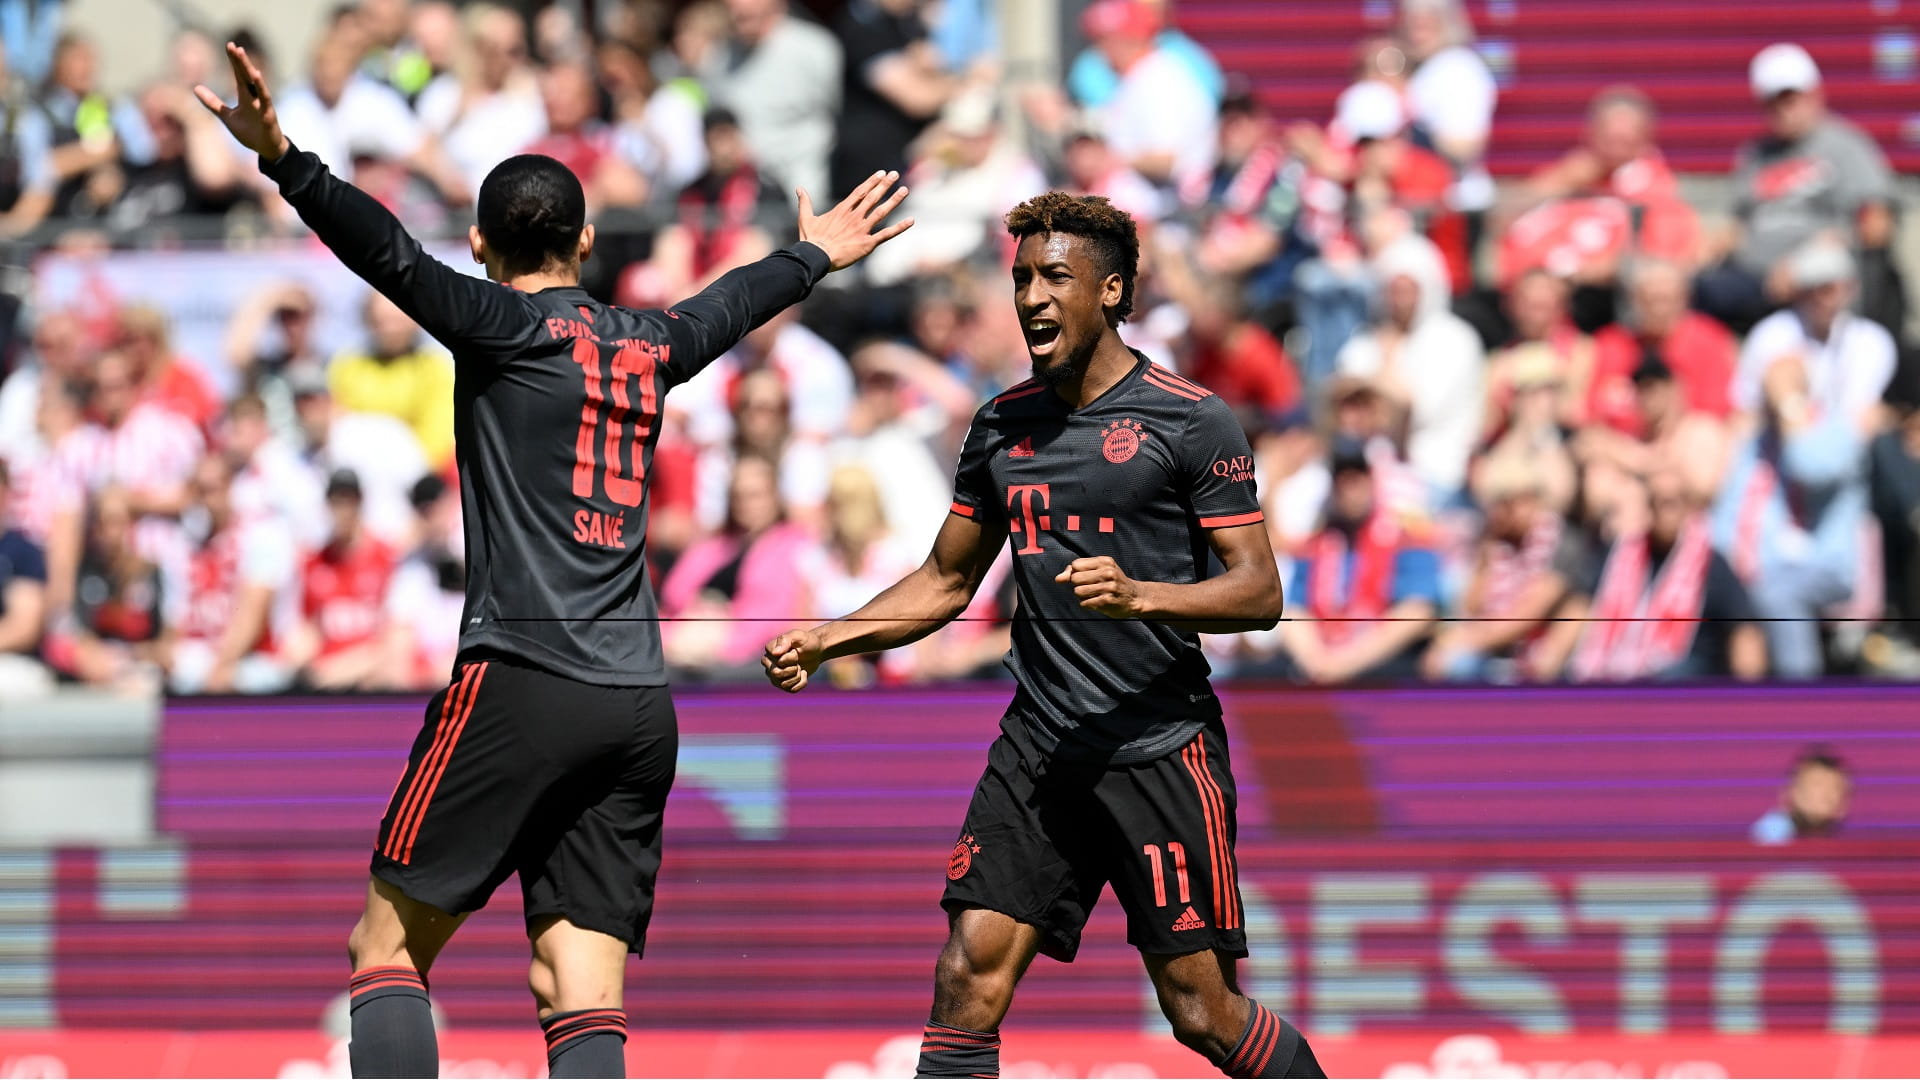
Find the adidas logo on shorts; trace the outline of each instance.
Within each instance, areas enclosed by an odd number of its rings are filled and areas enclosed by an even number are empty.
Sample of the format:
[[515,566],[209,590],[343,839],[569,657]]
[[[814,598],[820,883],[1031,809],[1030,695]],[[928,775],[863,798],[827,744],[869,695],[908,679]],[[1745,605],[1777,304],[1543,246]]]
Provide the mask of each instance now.
[[1207,924],[1196,912],[1192,907],[1188,906],[1171,928],[1175,932],[1179,932],[1205,928]]

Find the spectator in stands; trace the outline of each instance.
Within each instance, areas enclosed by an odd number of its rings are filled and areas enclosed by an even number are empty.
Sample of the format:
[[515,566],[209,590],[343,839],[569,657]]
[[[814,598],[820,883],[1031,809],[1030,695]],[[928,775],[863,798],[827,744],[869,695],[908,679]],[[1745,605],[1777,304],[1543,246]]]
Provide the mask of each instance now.
[[229,319],[224,337],[225,358],[238,377],[240,390],[256,394],[265,402],[275,434],[292,441],[299,430],[291,386],[292,379],[315,376],[324,371],[326,359],[316,339],[317,302],[308,287],[297,281],[281,281],[264,286],[239,304]]
[[[739,460],[755,456],[777,463],[781,500],[791,517],[804,522],[814,522],[826,495],[830,467],[822,440],[792,438],[789,387],[777,372],[762,368],[744,373],[731,391],[732,437],[725,443],[705,445],[696,450],[693,479],[695,524],[707,533],[724,527],[731,484]],[[675,550],[683,550],[694,537],[689,535]],[[655,524],[649,516],[650,541]]]
[[1726,260],[1702,274],[1697,283],[1697,301],[1704,310],[1743,331],[1793,295],[1789,257],[1817,238],[1834,234],[1856,251],[1866,274],[1868,316],[1897,331],[1904,319],[1904,299],[1887,250],[1893,231],[1893,178],[1885,158],[1869,136],[1826,109],[1818,66],[1801,46],[1783,43],[1768,46],[1755,56],[1748,70],[1753,93],[1765,110],[1768,132],[1742,147],[1734,169],[1735,223],[1718,241],[1718,252]]
[[1279,144],[1267,113],[1249,87],[1236,85],[1220,105],[1217,156],[1211,171],[1194,175],[1182,188],[1182,201],[1199,216],[1200,237],[1192,258],[1202,272],[1234,279],[1253,312],[1263,313],[1291,299],[1294,270],[1313,250],[1297,226],[1308,179],[1306,165]]
[[1247,428],[1256,430],[1305,408],[1305,394],[1298,374],[1279,339],[1249,316],[1246,294],[1231,280],[1197,275],[1190,267],[1178,241],[1157,238],[1152,264],[1158,269],[1160,288],[1189,318],[1183,370],[1235,408]]
[[[1169,23],[1166,17],[1167,0],[1146,0],[1141,4],[1152,18],[1154,48],[1178,59],[1206,91],[1211,99],[1219,101],[1226,93],[1227,79],[1219,64],[1207,49]],[[1090,45],[1078,54],[1071,63],[1066,82],[1073,100],[1086,107],[1099,108],[1109,103],[1118,92],[1122,79],[1120,73],[1102,49],[1095,45]]]
[[1648,353],[1630,375],[1637,424],[1632,435],[1605,425],[1591,425],[1577,434],[1574,444],[1576,455],[1587,466],[1604,465],[1632,476],[1645,477],[1665,467],[1680,471],[1687,495],[1703,505],[1711,501],[1719,489],[1729,454],[1728,424],[1721,418],[1690,406],[1673,371],[1659,354]]
[[729,442],[734,435],[729,400],[739,380],[751,371],[767,369],[779,376],[790,402],[790,429],[795,438],[825,442],[844,432],[854,396],[854,376],[845,358],[821,337],[801,324],[791,307],[751,332],[734,348],[667,398],[666,409],[687,416],[687,432],[695,443],[708,446]]
[[1180,56],[1159,47],[1160,16],[1141,0],[1097,0],[1082,16],[1082,30],[1120,77],[1112,97],[1096,110],[1104,134],[1121,160],[1155,184],[1173,185],[1190,176],[1201,174],[1211,166],[1216,146],[1216,102],[1218,97]]
[[452,70],[458,56],[460,29],[458,8],[448,0],[414,0],[406,14],[406,36],[383,57],[377,51],[368,57],[378,67],[385,66],[386,81],[413,105],[435,78]]
[[1550,501],[1544,471],[1534,463],[1511,454],[1485,458],[1475,473],[1475,498],[1486,511],[1486,528],[1475,546],[1473,569],[1454,612],[1460,618],[1438,630],[1422,659],[1422,676],[1431,679],[1510,682],[1555,680],[1579,631],[1578,624],[1555,621],[1576,590],[1584,589],[1590,575],[1592,557],[1579,530],[1570,528]]
[[0,453],[11,469],[12,507],[0,509],[11,517],[12,524],[45,551],[49,568],[50,610],[59,610],[54,604],[64,604],[82,543],[86,494],[76,455],[94,433],[84,424],[84,403],[74,384],[64,379],[51,379],[40,385],[35,441],[10,455]]
[[1920,676],[1920,368],[1919,357],[1910,357],[1885,396],[1896,421],[1876,438],[1870,448],[1872,507],[1880,525],[1886,581],[1887,620],[1877,658],[1870,649],[1867,659],[1883,670],[1896,670],[1910,677]]
[[660,81],[654,72],[644,49],[632,41],[607,37],[595,52],[600,88],[611,100],[611,119],[618,133],[618,148],[623,157],[646,177],[651,192],[669,194],[678,192],[701,175],[707,163],[702,124],[707,96],[693,80]]
[[789,12],[788,0],[726,0],[733,36],[728,56],[714,91],[715,101],[737,116],[754,156],[785,195],[796,188],[806,189],[820,206],[830,188],[829,162],[842,95],[842,49],[830,32]]
[[1446,501],[1462,490],[1469,456],[1481,430],[1481,415],[1485,402],[1483,349],[1473,329],[1448,309],[1447,274],[1437,250],[1423,238],[1408,235],[1383,252],[1373,262],[1374,277],[1382,284],[1375,326],[1349,341],[1338,356],[1340,373],[1372,381],[1380,394],[1408,414],[1407,460],[1427,483],[1437,501]]
[[149,692],[160,690],[159,664],[170,645],[172,631],[168,623],[179,598],[169,595],[159,568],[141,554],[136,543],[134,509],[123,491],[108,488],[94,499],[69,617],[55,619],[48,643],[48,658],[63,674],[90,685]]
[[844,82],[837,134],[831,160],[831,192],[850,191],[875,172],[895,171],[905,174],[909,165],[907,148],[962,88],[961,80],[948,70],[930,39],[916,0],[851,0],[833,22],[843,53]]
[[312,476],[325,477],[342,470],[351,470],[363,487],[363,517],[372,536],[404,549],[415,526],[416,513],[408,498],[420,479],[429,472],[429,463],[414,432],[394,416],[373,412],[354,412],[342,408],[333,398],[324,377],[312,372],[296,375],[289,383],[299,428],[291,443]]
[[0,238],[20,237],[41,225],[53,208],[59,179],[54,169],[51,125],[21,81],[14,78],[4,54],[0,52]]
[[234,473],[223,455],[208,455],[195,468],[191,487],[192,507],[204,520],[203,533],[190,557],[184,613],[178,624],[179,633],[165,661],[170,687],[177,693],[264,693],[286,688],[293,674],[275,650],[285,636],[296,573],[294,544],[287,531],[271,518],[241,519],[229,498]]
[[927,273],[997,249],[1005,233],[1000,221],[1007,208],[1047,189],[1046,179],[1030,156],[1002,130],[991,91],[975,87],[950,100],[938,124],[921,138],[915,149],[915,159],[903,182],[911,190],[899,213],[915,217],[916,227],[875,251],[864,263],[870,282],[893,285],[909,278],[924,280]]
[[[878,484],[871,469],[863,465],[843,464],[833,469],[828,484],[823,539],[810,544],[801,555],[797,570],[816,618],[839,618],[851,613],[920,565],[927,554],[908,545],[889,525]],[[848,685],[847,673],[870,673],[875,667],[899,677],[910,671],[913,651],[903,650],[896,660],[878,654],[869,662],[834,666],[835,685]]]
[[415,516],[410,551],[393,572],[386,601],[386,631],[382,650],[388,663],[378,679],[390,688],[420,689],[444,683],[457,658],[465,591],[465,561],[457,545],[461,538],[460,508],[457,493],[440,477],[430,474],[421,477],[409,494]]
[[222,406],[221,398],[207,377],[194,362],[178,354],[173,347],[170,322],[166,314],[157,308],[145,305],[135,305],[121,311],[118,318],[120,348],[141,386],[142,401],[167,410],[192,422],[203,431],[209,431]]
[[1841,829],[1848,815],[1851,789],[1850,770],[1843,759],[1826,747],[1812,747],[1802,752],[1794,761],[1776,807],[1756,820],[1750,831],[1751,840],[1758,845],[1779,846],[1803,840],[1831,837]]
[[1624,263],[1656,258],[1691,272],[1701,257],[1703,240],[1697,215],[1681,196],[1676,181],[1653,141],[1655,114],[1651,100],[1635,88],[1620,85],[1600,91],[1590,106],[1584,143],[1530,176],[1502,217],[1501,280],[1541,267],[1575,284],[1571,314],[1581,329],[1594,331],[1615,319],[1614,299]]
[[55,43],[48,81],[40,100],[37,120],[28,120],[22,135],[49,150],[55,190],[48,216],[69,219],[100,218],[124,189],[123,164],[137,167],[153,160],[152,138],[138,110],[130,101],[114,100],[98,89],[98,51],[91,40],[78,32],[66,32]]
[[1685,269],[1672,262],[1650,260],[1637,263],[1629,278],[1629,307],[1624,321],[1602,328],[1595,336],[1596,362],[1588,411],[1594,420],[1629,434],[1637,432],[1645,419],[1637,414],[1637,401],[1630,374],[1654,357],[1679,381],[1687,409],[1725,418],[1732,411],[1729,393],[1735,368],[1736,342],[1721,322],[1687,308],[1688,288]]
[[1819,676],[1824,663],[1818,621],[1821,611],[1850,597],[1858,583],[1868,502],[1864,450],[1880,416],[1880,399],[1895,369],[1895,344],[1884,328],[1849,311],[1856,280],[1852,257],[1838,244],[1814,243],[1792,257],[1788,270],[1797,294],[1794,306],[1762,320],[1745,342],[1732,395],[1749,434],[1737,444],[1713,516],[1712,537],[1752,592],[1754,605],[1765,619],[1775,671],[1791,678]]
[[[1509,395],[1499,427],[1495,428],[1487,443],[1482,464],[1497,476],[1501,462],[1516,462],[1525,469],[1549,509],[1563,513],[1573,501],[1577,484],[1576,469],[1572,446],[1576,431],[1565,419],[1563,409],[1568,396],[1557,358],[1544,344],[1522,346],[1508,358]],[[1483,497],[1478,504],[1488,505]]]
[[[334,173],[349,181],[355,179],[356,163],[364,159],[402,162],[433,182],[442,197],[453,204],[466,204],[472,194],[459,173],[425,134],[406,101],[396,91],[357,72],[365,42],[354,33],[341,32],[324,36],[315,47],[307,83],[276,94],[275,109],[288,140],[320,157]],[[263,55],[250,48],[248,53],[271,79]]]
[[7,508],[10,502],[9,472],[5,461],[0,459],[0,700],[35,697],[52,691],[52,677],[37,659],[46,620],[47,568],[43,551],[10,523]]
[[738,119],[727,109],[714,109],[704,118],[707,170],[677,196],[678,222],[659,231],[650,261],[630,267],[621,277],[619,301],[630,306],[664,306],[696,292],[726,271],[771,252],[773,223],[787,216],[785,195],[755,164]]
[[930,549],[951,499],[950,472],[946,464],[957,450],[948,437],[964,428],[978,403],[970,389],[934,360],[909,347],[891,342],[874,342],[856,350],[851,360],[858,390],[846,417],[846,435],[830,444],[830,457],[838,464],[886,462],[877,475],[885,516],[906,544],[923,552]]
[[46,449],[36,431],[43,387],[54,381],[76,382],[85,377],[91,355],[86,346],[84,326],[73,310],[58,308],[40,311],[34,316],[28,348],[10,375],[0,385],[0,457],[18,461],[36,456]]
[[453,457],[454,416],[453,411],[454,368],[450,357],[428,342],[415,322],[383,295],[369,292],[363,311],[368,335],[365,352],[346,352],[335,357],[327,373],[332,398],[346,411],[389,415],[405,423],[412,431],[432,468],[445,468]]
[[1295,615],[1282,625],[1282,639],[1296,676],[1320,685],[1410,679],[1417,670],[1418,651],[1431,633],[1440,605],[1440,566],[1433,552],[1417,544],[1391,515],[1380,513],[1365,448],[1355,440],[1336,440],[1331,455],[1332,488],[1326,505],[1324,526],[1296,561],[1289,593],[1297,606]]
[[357,475],[345,469],[337,471],[326,482],[325,497],[331,524],[327,541],[305,560],[300,577],[300,622],[287,651],[289,664],[301,670],[300,681],[311,688],[327,691],[374,687],[388,663],[385,635],[386,601],[395,564],[393,551],[367,533],[362,516],[363,497]]
[[1457,178],[1448,201],[1453,209],[1472,214],[1484,212],[1493,204],[1494,188],[1483,162],[1490,136],[1498,92],[1493,75],[1483,58],[1472,48],[1473,30],[1461,0],[1402,0],[1402,42],[1413,69],[1405,89],[1416,137],[1452,162]]
[[754,662],[765,639],[765,620],[805,619],[810,609],[800,576],[793,572],[808,543],[805,532],[787,522],[779,496],[777,465],[762,458],[750,457],[738,461],[731,484],[725,529],[694,544],[678,560],[659,590],[661,614],[671,621],[664,627],[663,644],[668,664],[716,678],[752,677],[760,671]]
[[1507,308],[1512,334],[1508,344],[1491,352],[1487,362],[1485,428],[1494,437],[1508,425],[1517,370],[1528,365],[1541,366],[1540,356],[1559,387],[1554,414],[1560,423],[1572,429],[1585,424],[1596,355],[1596,343],[1572,323],[1569,307],[1570,289],[1565,281],[1540,269],[1521,275],[1508,289]]
[[1072,194],[1104,197],[1134,218],[1138,226],[1145,229],[1160,219],[1167,205],[1162,192],[1147,178],[1137,171],[1114,149],[1097,118],[1088,118],[1088,122],[1080,126],[1068,136],[1064,149],[1065,188]]
[[546,134],[525,147],[523,151],[552,157],[568,167],[581,181],[590,217],[605,206],[628,207],[641,205],[649,194],[647,178],[619,152],[616,131],[598,118],[599,92],[592,70],[580,61],[562,61],[549,66],[539,78],[544,107]]
[[114,487],[125,489],[143,523],[164,522],[168,531],[188,502],[188,483],[207,446],[198,426],[174,412],[141,400],[141,387],[124,351],[109,351],[96,360],[88,409],[98,423],[75,436],[71,451],[77,473],[90,493]]
[[546,133],[546,116],[537,79],[527,60],[526,23],[516,10],[490,3],[478,3],[465,8],[463,50],[454,70],[437,78],[421,94],[416,109],[424,129],[438,139],[469,192],[476,192],[490,170]]
[[1581,587],[1582,601],[1569,610],[1568,617],[1587,619],[1570,661],[1570,676],[1577,681],[1667,680],[1727,676],[1749,681],[1766,677],[1769,654],[1754,602],[1726,559],[1713,549],[1709,524],[1685,489],[1685,479],[1676,468],[1660,468],[1630,495],[1640,503],[1646,526],[1628,528],[1616,537],[1594,576]]
[[257,395],[243,394],[227,405],[225,417],[216,434],[217,447],[235,470],[230,496],[236,512],[242,517],[269,516],[278,519],[301,548],[311,548],[326,541],[328,526],[324,496],[325,476],[300,456],[292,443],[278,438],[271,428],[267,407]]
[[[200,105],[186,86],[167,83],[150,87],[140,96],[140,108],[152,139],[152,160],[128,170],[124,189],[107,214],[108,226],[130,233],[181,218],[220,216],[251,195],[253,181],[242,172],[243,160],[232,152],[230,137],[215,117]],[[160,239],[150,233],[141,237],[142,243],[155,243]]]

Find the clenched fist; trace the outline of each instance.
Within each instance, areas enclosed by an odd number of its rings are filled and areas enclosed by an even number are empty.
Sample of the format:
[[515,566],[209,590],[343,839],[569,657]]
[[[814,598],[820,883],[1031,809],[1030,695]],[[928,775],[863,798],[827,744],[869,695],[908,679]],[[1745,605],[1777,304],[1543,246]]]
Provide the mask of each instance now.
[[780,635],[767,644],[762,660],[764,669],[771,684],[789,693],[796,693],[805,688],[811,675],[822,662],[822,643],[818,635],[809,630],[795,630]]
[[1111,556],[1076,558],[1053,580],[1072,585],[1082,607],[1112,618],[1135,618],[1141,614],[1139,583],[1126,576]]

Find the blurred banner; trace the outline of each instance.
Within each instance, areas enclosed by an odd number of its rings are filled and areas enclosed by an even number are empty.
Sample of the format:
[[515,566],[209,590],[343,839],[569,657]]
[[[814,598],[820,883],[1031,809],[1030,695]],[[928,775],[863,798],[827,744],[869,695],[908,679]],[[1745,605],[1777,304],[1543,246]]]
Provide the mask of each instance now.
[[[1247,990],[1329,1043],[1328,1066],[1355,1075],[1464,1075],[1446,1063],[1465,1054],[1513,1076],[1895,1075],[1920,1067],[1920,737],[1909,688],[1324,693],[1246,688],[1225,694],[1241,793],[1240,861],[1252,957],[1241,969]],[[918,1031],[945,922],[937,902],[961,814],[1007,696],[1002,687],[798,696],[693,690],[679,695],[684,742],[648,956],[630,969],[628,1006],[648,1074],[904,1075],[892,1037]],[[323,1075],[345,986],[344,940],[360,905],[370,838],[421,718],[420,701],[282,699],[169,705],[160,748],[159,848],[63,851],[8,867],[10,886],[44,895],[44,1001],[11,1006],[67,1033],[0,1035],[0,1076],[55,1075],[18,1062],[44,1052],[78,1075],[153,1071],[174,1075]],[[1191,1075],[1200,1063],[1168,1040],[1117,906],[1106,899],[1076,964],[1037,963],[1008,1022],[1008,1061],[1036,1060],[1032,1075]],[[510,882],[439,961],[432,989],[449,1027],[445,1051],[523,1074],[535,1057],[517,889]],[[1850,758],[1856,779],[1852,818],[1840,838],[1779,848],[1751,845],[1747,827],[1774,804],[1791,757],[1816,739]],[[80,1029],[259,1028],[259,1035],[93,1037]]]

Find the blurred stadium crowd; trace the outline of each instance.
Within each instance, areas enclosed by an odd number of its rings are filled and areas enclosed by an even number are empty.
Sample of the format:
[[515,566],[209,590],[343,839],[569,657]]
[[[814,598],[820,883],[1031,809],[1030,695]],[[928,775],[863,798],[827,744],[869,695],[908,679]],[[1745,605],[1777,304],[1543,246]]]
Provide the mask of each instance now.
[[[1215,390],[1243,415],[1293,617],[1277,630],[1210,642],[1219,670],[1324,683],[1413,679],[1518,682],[1919,673],[1920,477],[1920,372],[1900,341],[1908,310],[1894,257],[1896,180],[1874,142],[1824,106],[1819,68],[1796,44],[1773,45],[1752,58],[1753,135],[1732,164],[1733,220],[1706,220],[1662,161],[1653,102],[1626,84],[1593,98],[1585,140],[1533,175],[1497,189],[1481,161],[1500,136],[1496,84],[1456,3],[1406,0],[1395,32],[1357,43],[1353,80],[1330,117],[1275,116],[1151,2],[1098,0],[1064,85],[1005,95],[991,0],[851,0],[824,24],[779,0],[600,3],[589,26],[558,4],[535,11],[433,0],[359,0],[335,6],[311,56],[270,56],[249,27],[216,28],[248,44],[275,86],[284,129],[425,234],[458,236],[481,178],[509,154],[547,152],[578,172],[603,235],[589,286],[623,305],[665,305],[790,238],[795,186],[821,200],[877,169],[901,169],[919,227],[748,340],[667,401],[648,534],[670,661],[688,678],[756,678],[760,643],[787,624],[844,614],[918,563],[948,508],[952,457],[978,403],[1026,374],[1026,352],[1007,294],[1001,214],[1049,185],[1107,197],[1134,215],[1144,232],[1139,314],[1122,329],[1133,346]],[[319,299],[300,284],[268,280],[233,298],[222,355],[181,355],[159,309],[32,306],[19,317],[0,402],[0,696],[65,682],[197,692],[423,688],[444,682],[458,634],[462,564],[449,357],[390,303],[366,296],[361,344],[331,355],[318,344]],[[298,237],[300,223],[187,90],[227,78],[214,35],[188,28],[167,44],[169,75],[125,99],[103,94],[90,41],[47,25],[8,34],[7,123],[0,137],[0,234],[53,250],[178,243],[187,222],[218,218],[221,236]],[[995,673],[1013,606],[1004,557],[965,622],[877,663],[841,662],[842,685]]]

